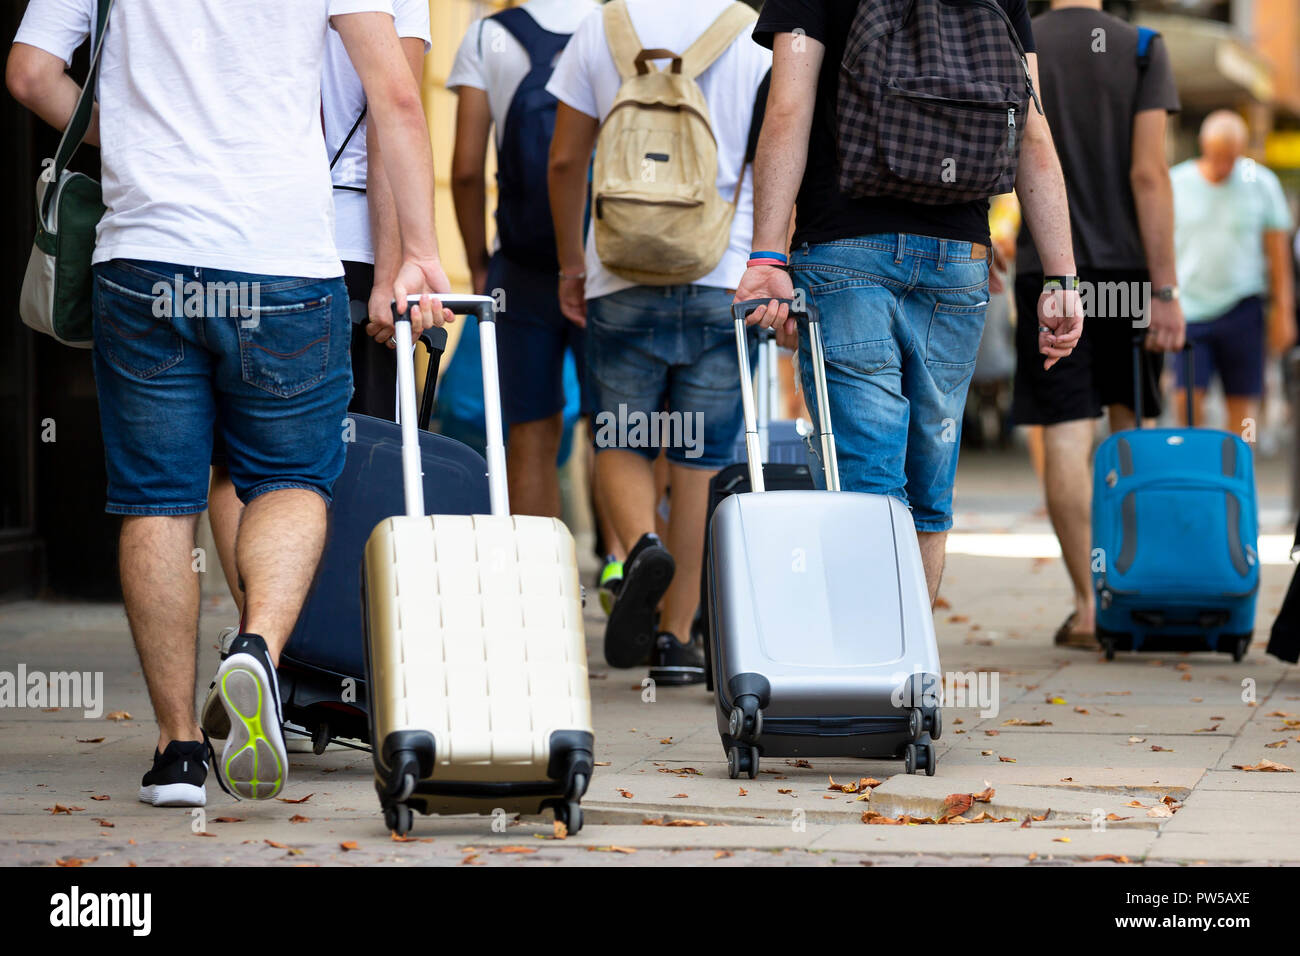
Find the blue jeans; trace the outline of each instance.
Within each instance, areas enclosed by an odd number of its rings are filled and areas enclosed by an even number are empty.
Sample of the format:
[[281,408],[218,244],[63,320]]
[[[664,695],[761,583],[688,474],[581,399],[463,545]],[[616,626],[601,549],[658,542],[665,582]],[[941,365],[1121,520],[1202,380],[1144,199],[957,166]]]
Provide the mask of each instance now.
[[[731,307],[733,294],[723,289],[696,285],[637,286],[587,301],[587,338],[588,380],[593,402],[592,437],[597,449],[618,448],[656,459],[661,449],[671,463],[715,471],[732,462],[743,415],[740,397],[738,356]],[[752,362],[757,349],[751,336],[749,347]]]
[[94,366],[108,470],[107,512],[128,515],[183,515],[205,510],[214,427],[225,443],[229,471],[239,498],[245,502],[269,491],[288,488],[312,489],[328,502],[344,463],[348,434],[344,420],[352,391],[348,298],[343,279],[313,279],[247,274],[165,263],[117,260],[94,266]]
[[[798,247],[790,257],[793,281],[819,310],[826,352],[828,393],[843,490],[892,495],[910,507],[917,530],[938,533],[951,528],[952,490],[958,458],[962,413],[982,334],[988,291],[987,249],[969,243],[905,234],[882,234]],[[806,321],[802,329],[800,361],[805,394],[816,422],[818,418]]]

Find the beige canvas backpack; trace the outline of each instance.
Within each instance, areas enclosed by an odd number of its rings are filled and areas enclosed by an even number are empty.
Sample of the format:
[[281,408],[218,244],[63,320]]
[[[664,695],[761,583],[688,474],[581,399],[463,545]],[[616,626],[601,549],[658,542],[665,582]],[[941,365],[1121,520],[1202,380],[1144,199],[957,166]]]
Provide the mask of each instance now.
[[[602,264],[613,273],[641,285],[690,284],[713,270],[727,250],[744,168],[730,202],[722,198],[717,188],[718,154],[706,100],[696,80],[757,17],[745,3],[733,2],[684,53],[642,48],[623,0],[612,0],[604,6],[603,17],[608,45],[623,82],[598,135],[593,172],[593,225],[596,250]],[[671,67],[659,70],[651,60],[670,59]]]

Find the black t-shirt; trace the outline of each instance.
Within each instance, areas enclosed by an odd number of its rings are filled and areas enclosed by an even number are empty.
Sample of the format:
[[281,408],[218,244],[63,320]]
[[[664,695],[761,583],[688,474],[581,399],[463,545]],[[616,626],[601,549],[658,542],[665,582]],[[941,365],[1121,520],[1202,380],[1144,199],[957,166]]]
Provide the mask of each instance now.
[[[872,234],[904,232],[960,241],[989,243],[988,202],[983,200],[947,205],[926,205],[892,197],[855,198],[843,194],[838,187],[838,162],[836,146],[836,105],[841,61],[859,0],[765,0],[754,33],[754,40],[771,49],[776,34],[801,32],[826,46],[819,77],[805,173],[797,198],[795,243],[815,243]],[[1035,51],[1026,0],[997,0],[1014,26],[1026,53]]]
[[[1084,8],[1066,8],[1035,17],[1032,23],[1039,49],[1040,94],[1063,171],[1068,192],[1075,259],[1079,269],[1138,270],[1147,267],[1130,180],[1133,120],[1136,113],[1154,108],[1176,113],[1180,103],[1166,46],[1159,38],[1152,41],[1145,70],[1138,64],[1138,29],[1109,14]],[[1018,269],[1023,273],[1043,271],[1028,228],[1020,230],[1017,255]]]

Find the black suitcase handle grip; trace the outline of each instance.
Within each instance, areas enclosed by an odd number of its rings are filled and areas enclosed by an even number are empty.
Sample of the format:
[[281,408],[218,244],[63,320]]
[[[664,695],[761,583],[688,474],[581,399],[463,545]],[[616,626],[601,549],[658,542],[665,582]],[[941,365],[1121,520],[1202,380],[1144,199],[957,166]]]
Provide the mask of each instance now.
[[[769,305],[775,299],[769,298],[762,298],[733,303],[732,307],[733,319],[737,321],[743,321],[748,319],[750,315],[760,307]],[[776,298],[776,302],[790,306],[791,314],[806,314],[809,322],[819,321],[819,315],[814,305],[806,300],[800,309],[794,299]],[[770,330],[764,330],[771,334]]]

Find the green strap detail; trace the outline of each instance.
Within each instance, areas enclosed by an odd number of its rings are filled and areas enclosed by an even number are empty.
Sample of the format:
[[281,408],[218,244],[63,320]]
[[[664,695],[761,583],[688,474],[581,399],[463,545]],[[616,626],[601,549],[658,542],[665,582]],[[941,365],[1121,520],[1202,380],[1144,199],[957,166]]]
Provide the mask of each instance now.
[[[73,113],[60,141],[55,157],[49,185],[57,185],[59,179],[84,139],[88,128],[94,103],[94,94],[103,47],[103,39],[114,0],[97,0],[97,16],[92,35],[92,53],[89,72]],[[56,190],[48,188],[44,192],[44,205],[48,206]],[[38,209],[39,220],[44,223],[46,209]]]

